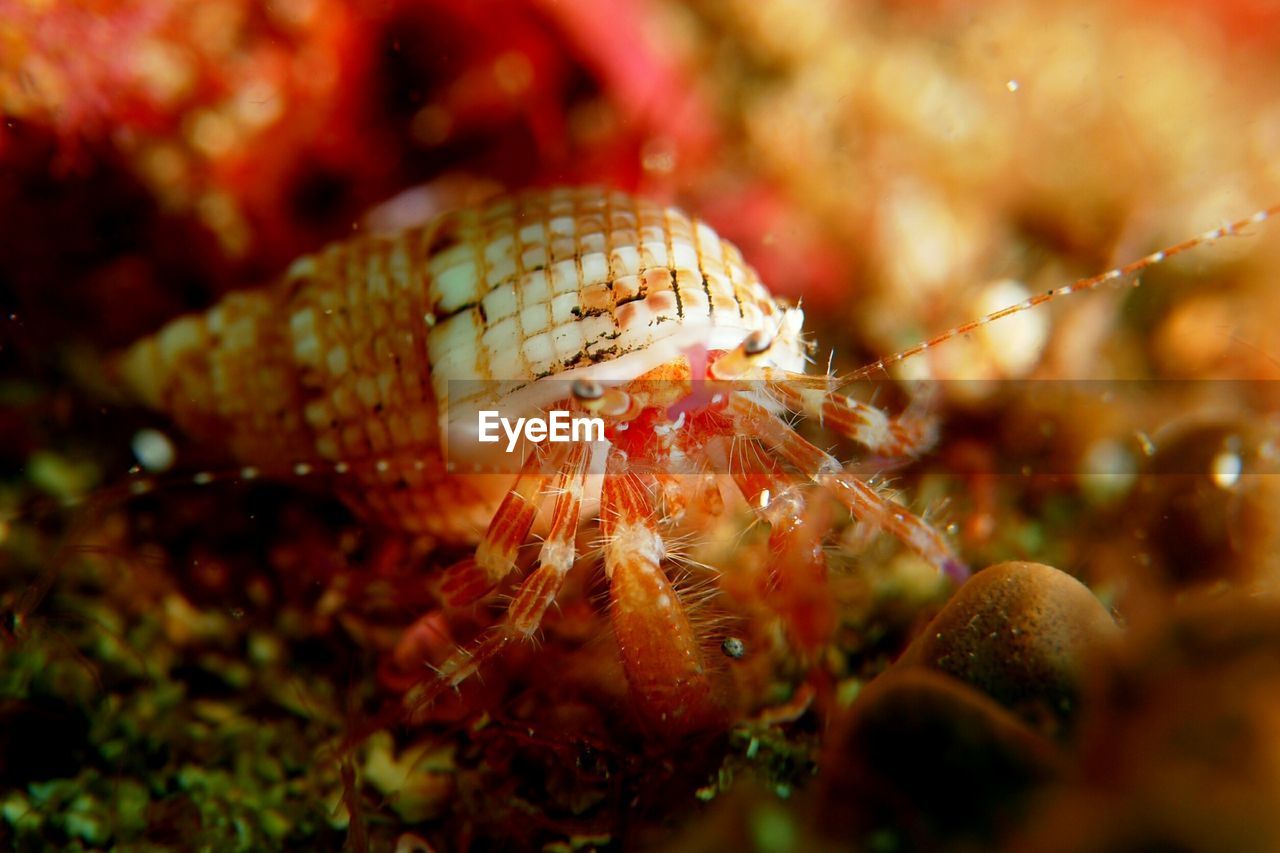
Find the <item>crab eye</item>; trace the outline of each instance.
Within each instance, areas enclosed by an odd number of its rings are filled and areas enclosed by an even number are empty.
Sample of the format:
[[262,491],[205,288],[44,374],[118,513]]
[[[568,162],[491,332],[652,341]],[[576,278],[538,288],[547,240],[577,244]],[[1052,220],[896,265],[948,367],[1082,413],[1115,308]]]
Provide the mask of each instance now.
[[756,330],[748,335],[744,340],[742,344],[744,354],[751,356],[761,355],[770,349],[774,341],[774,337],[761,330]]
[[632,419],[639,413],[640,409],[636,399],[626,392],[616,388],[609,388],[595,405],[597,414],[607,417],[613,417],[628,420]]
[[590,379],[581,378],[574,380],[572,386],[572,393],[575,399],[585,402],[599,400],[604,396],[605,390],[600,383]]

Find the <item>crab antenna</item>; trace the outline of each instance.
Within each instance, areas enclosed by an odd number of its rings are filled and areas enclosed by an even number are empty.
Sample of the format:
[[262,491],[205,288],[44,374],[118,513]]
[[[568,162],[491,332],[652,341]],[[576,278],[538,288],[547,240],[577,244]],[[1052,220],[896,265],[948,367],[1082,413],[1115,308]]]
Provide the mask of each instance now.
[[844,378],[850,380],[863,379],[955,337],[961,336],[1011,315],[1016,314],[1062,296],[1094,289],[1103,284],[1135,274],[1175,256],[1224,237],[1237,235],[1248,226],[1265,222],[1272,217],[1280,214],[1280,203],[1257,211],[1249,216],[1220,226],[1167,248],[1152,253],[1132,262],[1074,282],[1068,285],[1041,293],[977,319],[953,327],[927,340],[855,370]]

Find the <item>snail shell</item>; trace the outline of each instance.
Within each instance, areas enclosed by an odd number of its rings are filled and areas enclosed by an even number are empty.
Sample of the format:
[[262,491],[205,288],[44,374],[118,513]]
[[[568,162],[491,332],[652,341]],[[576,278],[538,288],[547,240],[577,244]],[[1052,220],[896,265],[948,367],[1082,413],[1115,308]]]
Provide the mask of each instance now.
[[485,526],[508,478],[450,474],[444,458],[446,399],[461,410],[495,402],[537,409],[564,396],[565,379],[628,381],[681,356],[689,348],[729,351],[757,329],[776,337],[771,357],[779,366],[802,370],[801,312],[772,298],[736,247],[718,237],[710,227],[672,208],[600,189],[557,189],[527,193],[443,215],[426,226],[390,238],[358,237],[297,260],[276,285],[230,295],[206,313],[179,318],[122,354],[116,369],[138,399],[170,415],[182,429],[200,438],[224,442],[237,459],[270,475],[288,475],[300,460],[322,460],[346,473],[334,486],[346,502],[372,523],[456,541],[474,540]]

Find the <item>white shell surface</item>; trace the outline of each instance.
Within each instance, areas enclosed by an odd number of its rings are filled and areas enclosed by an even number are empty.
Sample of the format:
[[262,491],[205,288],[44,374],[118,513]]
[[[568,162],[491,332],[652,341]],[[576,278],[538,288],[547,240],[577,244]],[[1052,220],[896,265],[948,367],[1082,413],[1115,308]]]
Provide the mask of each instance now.
[[[517,396],[523,407],[549,403],[538,390],[536,380],[551,377],[567,379],[585,375],[606,381],[627,381],[679,355],[684,348],[732,349],[750,332],[761,329],[779,335],[771,356],[777,367],[803,369],[803,348],[799,338],[802,314],[774,300],[733,245],[720,239],[710,227],[676,210],[619,193],[587,187],[526,194],[481,209],[453,213],[441,220],[428,251],[428,300],[431,310],[428,342],[436,400],[483,405],[500,398],[509,406]],[[450,381],[476,381],[463,392],[450,393]]]

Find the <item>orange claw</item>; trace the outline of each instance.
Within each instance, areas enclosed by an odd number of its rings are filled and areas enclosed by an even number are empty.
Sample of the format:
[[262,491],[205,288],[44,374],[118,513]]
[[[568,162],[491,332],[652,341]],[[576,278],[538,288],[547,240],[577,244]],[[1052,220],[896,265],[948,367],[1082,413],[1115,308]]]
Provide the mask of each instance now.
[[667,732],[678,734],[713,725],[720,717],[699,645],[683,605],[662,568],[665,548],[657,527],[646,486],[626,470],[626,455],[615,450],[609,458],[601,496],[601,526],[604,536],[604,566],[610,581],[610,615],[626,677],[645,719]]

